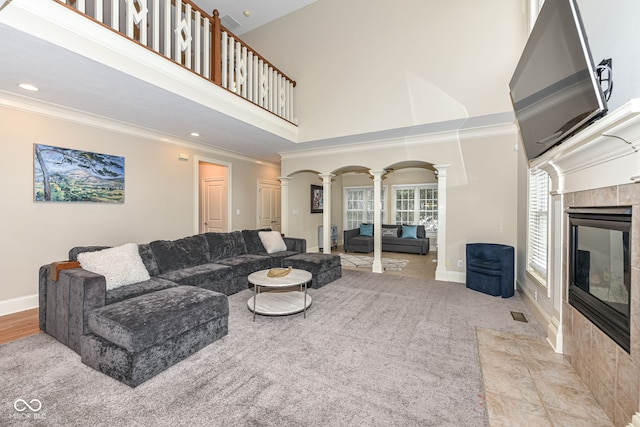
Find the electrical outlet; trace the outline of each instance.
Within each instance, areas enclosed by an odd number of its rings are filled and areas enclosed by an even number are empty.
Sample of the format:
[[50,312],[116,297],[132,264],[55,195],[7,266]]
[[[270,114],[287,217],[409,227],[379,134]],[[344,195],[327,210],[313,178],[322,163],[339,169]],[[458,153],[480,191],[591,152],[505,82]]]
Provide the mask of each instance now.
[[534,290],[534,298],[537,302],[538,298],[537,290]]
[[463,268],[464,264],[463,265],[463,260],[458,260],[458,266],[459,268]]

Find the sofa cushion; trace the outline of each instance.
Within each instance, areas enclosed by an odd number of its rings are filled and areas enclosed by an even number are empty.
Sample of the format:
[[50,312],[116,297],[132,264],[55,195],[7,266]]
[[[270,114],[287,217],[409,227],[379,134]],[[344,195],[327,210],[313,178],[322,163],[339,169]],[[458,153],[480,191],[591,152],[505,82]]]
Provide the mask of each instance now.
[[163,273],[158,277],[183,285],[191,285],[211,289],[210,285],[214,282],[229,280],[233,277],[233,272],[231,267],[213,263],[199,265]]
[[287,247],[283,239],[281,234],[277,231],[260,231],[258,234],[261,241],[265,249],[268,254],[279,252],[287,250]]
[[417,226],[413,225],[403,225],[402,228],[402,238],[407,239],[417,239]]
[[156,259],[149,243],[144,244],[138,244],[138,250],[140,255],[143,263],[148,271],[150,276],[156,276],[161,273]]
[[502,274],[502,264],[500,260],[488,259],[477,258],[467,259],[467,269],[471,271],[475,271],[487,275],[494,275],[498,276]]
[[157,277],[151,277],[149,280],[112,289],[107,291],[105,297],[105,305],[111,304],[131,298],[164,289],[179,286],[177,283]]
[[381,230],[383,239],[385,237],[398,237],[398,228],[396,227],[393,228],[389,227],[383,227]]
[[150,246],[157,261],[160,272],[163,273],[203,264],[209,262],[210,257],[208,244],[205,235],[198,235],[190,236],[173,241],[161,240],[151,242]]
[[243,236],[240,231],[232,231],[234,232],[219,233],[209,232],[204,234],[208,242],[210,254],[210,261],[214,262],[220,259],[238,256],[246,254],[247,250]]
[[305,253],[303,254],[298,254],[287,258],[283,260],[283,267],[287,267],[291,266],[295,268],[302,269],[311,272],[312,274],[316,274],[321,271],[329,270],[333,268],[341,266],[341,260],[339,255],[316,253]]
[[233,269],[233,277],[246,276],[256,271],[272,268],[272,260],[269,256],[252,254],[247,254],[215,261],[219,264],[228,266]]
[[102,250],[110,248],[110,246],[79,246],[73,248],[69,251],[68,256],[69,260],[73,261],[77,261],[77,257],[80,253],[89,252],[93,252]]
[[361,224],[359,230],[359,235],[362,236],[373,236],[373,224]]
[[163,342],[222,315],[228,315],[228,301],[225,295],[207,290],[188,286],[178,286],[143,295],[97,309],[92,312],[89,317],[89,328],[92,333],[131,352],[138,352],[152,346]]
[[247,253],[252,254],[266,254],[266,250],[259,237],[259,231],[272,231],[268,228],[264,229],[256,230],[242,230],[242,235],[243,235],[247,251]]
[[271,260],[271,265],[267,268],[278,267],[282,267],[282,261],[287,258],[291,256],[299,254],[301,252],[287,250],[287,251],[276,252],[274,253],[268,254],[268,256]]
[[101,275],[105,277],[107,290],[122,286],[145,281],[150,279],[149,273],[143,263],[138,250],[138,246],[132,242],[121,246],[116,247],[94,252],[85,252],[78,254],[78,260],[83,269]]

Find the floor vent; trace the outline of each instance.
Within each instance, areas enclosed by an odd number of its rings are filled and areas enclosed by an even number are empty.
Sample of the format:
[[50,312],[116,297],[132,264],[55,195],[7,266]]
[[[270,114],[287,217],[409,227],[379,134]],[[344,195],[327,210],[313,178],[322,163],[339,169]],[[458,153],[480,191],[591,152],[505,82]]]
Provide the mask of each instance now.
[[511,315],[514,320],[517,321],[528,323],[528,322],[526,318],[523,313],[511,311]]

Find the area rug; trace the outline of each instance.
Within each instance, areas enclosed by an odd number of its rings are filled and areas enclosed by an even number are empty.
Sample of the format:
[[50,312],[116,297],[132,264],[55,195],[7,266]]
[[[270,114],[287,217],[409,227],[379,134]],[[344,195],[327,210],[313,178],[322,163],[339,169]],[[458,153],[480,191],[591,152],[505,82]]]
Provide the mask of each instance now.
[[[467,289],[461,284],[349,270],[343,270],[343,277],[319,289],[309,289],[314,301],[304,319],[301,314],[282,317],[258,316],[254,322],[246,304],[252,293],[248,290],[230,296],[229,334],[136,388],[131,388],[82,364],[78,355],[48,335],[42,333],[0,346],[0,425],[181,426],[486,426],[488,421],[476,336],[477,327],[544,337],[544,332],[518,295],[508,299],[496,298]],[[523,312],[531,321],[527,323],[513,321],[510,311]]]
[[[362,255],[357,255],[340,253],[341,261],[341,265],[344,267],[359,267],[371,269],[374,259],[372,256]],[[396,271],[401,271],[409,262],[409,260],[388,258],[381,258],[383,270]]]

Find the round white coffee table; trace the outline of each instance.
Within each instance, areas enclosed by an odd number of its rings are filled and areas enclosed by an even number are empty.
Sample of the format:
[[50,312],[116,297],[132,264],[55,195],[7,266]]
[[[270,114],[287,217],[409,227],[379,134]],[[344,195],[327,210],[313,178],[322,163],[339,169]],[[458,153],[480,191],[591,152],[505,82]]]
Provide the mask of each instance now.
[[[248,276],[248,281],[254,285],[254,296],[249,299],[247,303],[249,310],[253,312],[253,318],[255,322],[255,314],[275,316],[281,316],[303,312],[306,319],[306,310],[311,305],[312,299],[307,293],[308,285],[312,279],[312,274],[308,271],[297,269],[292,269],[285,277],[268,277],[269,270],[261,270],[253,273]],[[287,288],[298,287],[300,290],[287,290]]]

